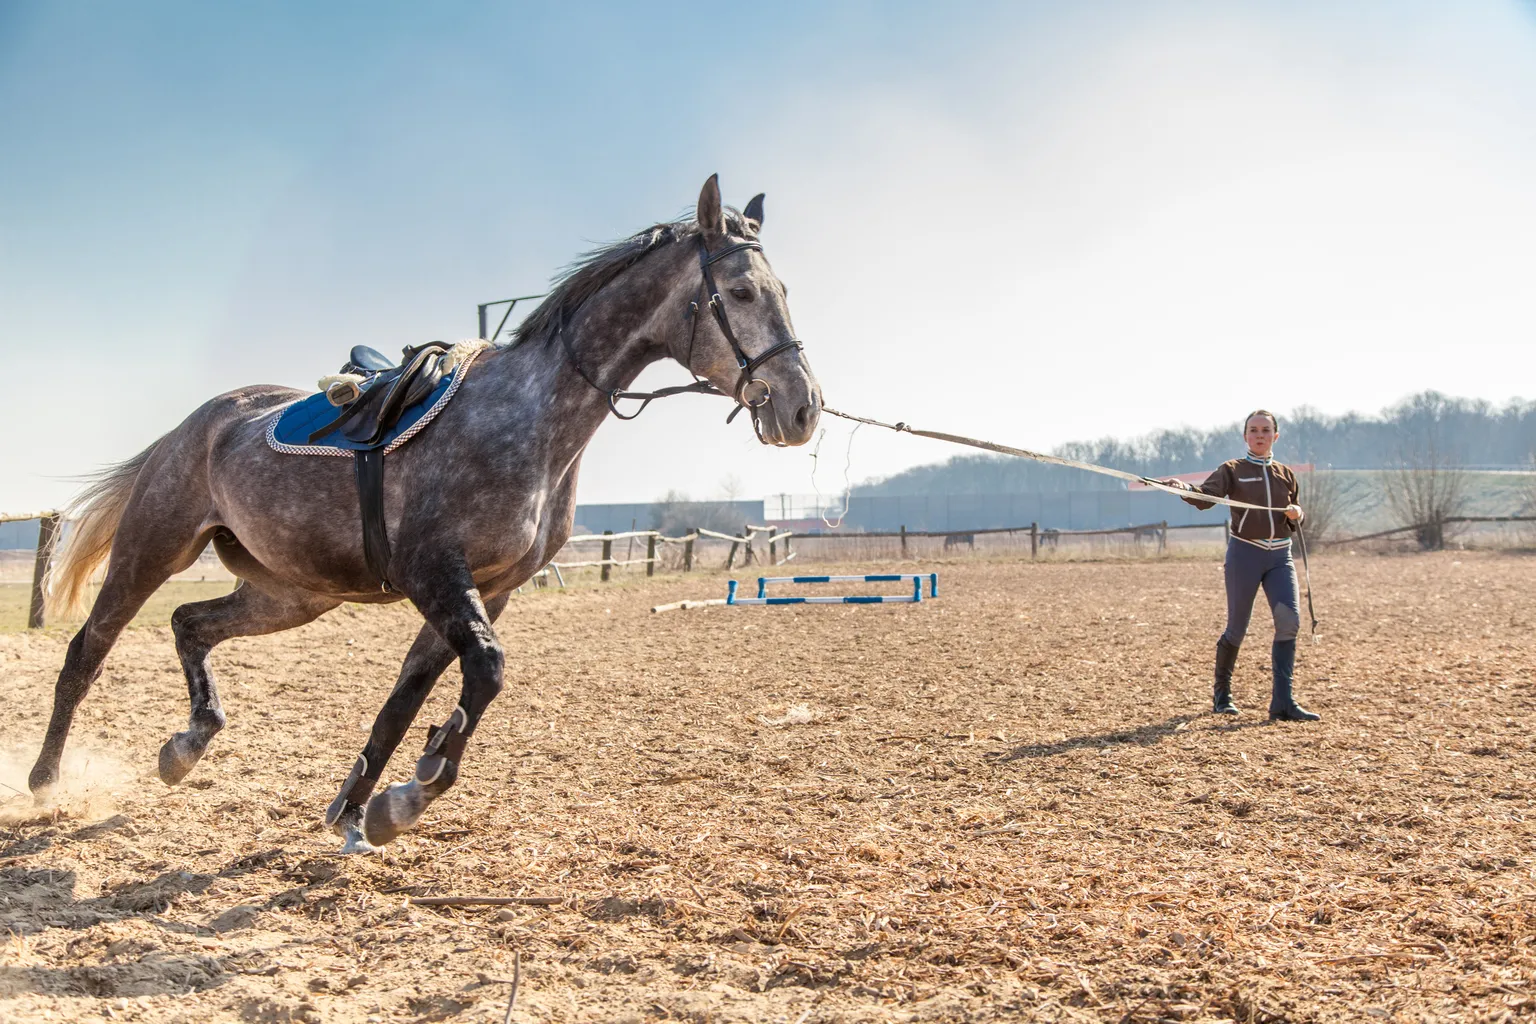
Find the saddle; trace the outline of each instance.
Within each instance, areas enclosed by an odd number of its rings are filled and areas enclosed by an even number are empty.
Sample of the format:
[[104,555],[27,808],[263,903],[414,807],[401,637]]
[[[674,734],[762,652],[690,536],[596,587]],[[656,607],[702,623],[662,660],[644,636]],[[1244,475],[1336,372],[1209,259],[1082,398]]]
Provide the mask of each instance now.
[[386,356],[367,346],[354,346],[339,374],[324,380],[326,398],[342,411],[337,418],[310,432],[311,442],[338,431],[350,440],[364,446],[380,445],[389,430],[397,424],[404,413],[436,390],[445,373],[443,356],[451,349],[445,342],[436,341],[417,346],[406,346],[401,364],[391,364]]
[[354,346],[340,373],[321,382],[328,400],[341,409],[338,417],[308,434],[311,443],[336,431],[355,443],[354,465],[360,506],[365,562],[380,579],[383,592],[395,591],[387,573],[391,555],[384,510],[384,449],[403,414],[437,391],[450,366],[446,357],[452,346],[436,340],[419,346],[406,346],[400,365],[391,364],[387,357],[366,345]]

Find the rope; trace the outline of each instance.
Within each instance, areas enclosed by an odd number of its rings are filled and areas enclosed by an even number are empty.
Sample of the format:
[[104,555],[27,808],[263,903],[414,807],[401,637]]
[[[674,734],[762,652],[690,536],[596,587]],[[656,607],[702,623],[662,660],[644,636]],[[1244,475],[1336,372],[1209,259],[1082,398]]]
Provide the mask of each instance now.
[[[1101,474],[1141,483],[1152,488],[1184,498],[1196,497],[1200,500],[1234,507],[1271,512],[1285,512],[1285,507],[1278,508],[1247,503],[1224,497],[1167,485],[1158,480],[1119,470],[953,434],[917,429],[901,422],[890,424],[841,412],[824,405],[823,412],[855,422],[1004,454]],[[1304,536],[1298,522],[1297,529],[1306,581],[1308,609],[1311,620],[1311,633],[1315,643],[1319,640]]]
[[824,406],[823,412],[859,423],[1004,454],[1096,473],[1139,483],[1184,498],[1193,497],[1200,501],[1240,508],[1272,512],[1284,512],[1286,508],[1259,505],[1166,484],[1159,480],[1115,469],[963,436],[914,428],[903,422],[892,424],[849,414]]
[[822,430],[818,436],[816,446],[811,455],[813,463],[811,478],[813,488],[815,492],[819,517],[828,528],[835,529],[840,528],[851,506],[851,453],[854,436],[863,424],[858,422],[849,435],[845,460],[844,480],[845,484],[841,510],[838,514],[836,523],[832,522],[822,510],[821,495],[816,479],[816,470],[819,463],[820,447],[826,435],[826,429]]

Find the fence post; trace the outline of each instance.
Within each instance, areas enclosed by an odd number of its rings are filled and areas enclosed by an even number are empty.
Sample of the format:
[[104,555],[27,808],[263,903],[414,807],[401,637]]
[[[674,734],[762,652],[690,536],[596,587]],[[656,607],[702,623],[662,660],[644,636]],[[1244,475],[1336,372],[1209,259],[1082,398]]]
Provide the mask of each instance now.
[[907,530],[904,524],[900,526],[900,544],[902,557],[906,559],[907,553]]
[[693,550],[694,540],[691,535],[697,533],[697,526],[689,528],[686,532],[690,535],[684,542],[683,568],[686,573],[692,571],[693,565]]
[[53,552],[61,519],[57,513],[40,518],[39,534],[34,571],[34,576],[28,620],[28,628],[42,628],[44,624],[45,588],[48,568]]
[[740,542],[732,540],[725,568],[729,571],[733,568],[738,546]]
[[791,540],[792,538],[790,534],[786,534],[784,538],[784,560],[786,563],[790,560],[791,554]]
[[1165,519],[1160,525],[1158,554],[1163,557],[1166,553],[1168,530],[1168,524]]
[[654,533],[647,539],[647,576],[649,577],[654,575],[656,556],[657,539]]
[[744,524],[743,533],[743,542],[744,546],[743,557],[743,567],[751,565],[754,559],[754,554],[752,542],[754,536],[750,523]]
[[1039,531],[1037,522],[1032,522],[1030,528],[1031,558],[1036,559],[1038,551],[1038,543]]
[[[602,551],[601,582],[609,582],[611,577],[612,539],[605,539],[602,543]],[[605,537],[612,535],[613,530],[604,530]]]
[[777,544],[776,540],[778,529],[774,527],[769,530],[769,542],[770,566],[778,565],[777,554]]

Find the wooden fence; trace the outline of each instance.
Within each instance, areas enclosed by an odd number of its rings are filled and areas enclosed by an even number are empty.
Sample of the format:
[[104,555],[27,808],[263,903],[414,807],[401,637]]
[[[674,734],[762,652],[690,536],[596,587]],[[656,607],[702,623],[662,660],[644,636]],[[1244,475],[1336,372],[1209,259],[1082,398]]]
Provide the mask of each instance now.
[[54,510],[11,514],[0,514],[0,523],[39,520],[40,524],[27,624],[29,628],[41,628],[44,624],[44,600],[48,569],[58,537],[61,520],[60,512]]
[[[708,539],[730,544],[723,568],[728,571],[740,565],[783,565],[797,556],[791,545],[796,537],[821,543],[854,542],[876,539],[899,539],[901,556],[907,557],[909,538],[942,538],[951,543],[974,543],[975,536],[1028,534],[1031,559],[1065,538],[1128,535],[1137,540],[1155,540],[1158,555],[1166,553],[1169,531],[1200,529],[1229,529],[1228,521],[1170,526],[1166,521],[1116,528],[1085,530],[1042,529],[1037,522],[1023,526],[941,531],[912,531],[903,526],[898,531],[824,534],[798,534],[766,525],[745,524],[739,536],[696,527],[676,538],[652,529],[572,536],[565,545],[601,544],[599,559],[552,562],[533,577],[535,586],[546,586],[551,570],[560,586],[565,587],[564,570],[599,567],[603,583],[612,581],[612,569],[644,564],[647,576],[654,576],[663,545],[681,545],[681,570],[692,571],[697,563],[696,541]],[[48,569],[60,533],[61,517],[58,511],[0,514],[0,523],[40,520],[27,627],[44,626],[44,600]],[[1448,517],[1436,523],[1402,527],[1359,536],[1316,542],[1317,548],[1376,540],[1459,524],[1536,522],[1536,516]],[[614,558],[614,541],[645,541],[645,557]]]
[[1395,528],[1364,535],[1320,541],[1315,546],[1335,546],[1387,538],[1407,534],[1418,534],[1438,539],[1436,546],[1443,542],[1444,527],[1459,524],[1524,523],[1536,522],[1536,516],[1453,516],[1430,522]]

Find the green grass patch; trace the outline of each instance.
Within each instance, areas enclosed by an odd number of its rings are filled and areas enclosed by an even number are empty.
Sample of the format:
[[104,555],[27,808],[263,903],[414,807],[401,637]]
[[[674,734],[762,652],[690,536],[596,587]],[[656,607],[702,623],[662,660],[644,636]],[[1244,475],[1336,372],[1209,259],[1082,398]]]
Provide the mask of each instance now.
[[[165,584],[151,596],[132,621],[131,625],[167,625],[174,609],[184,603],[215,598],[229,593],[234,589],[235,580],[216,580],[212,581],[172,581]],[[31,583],[0,583],[0,632],[17,632],[25,629],[30,600]],[[83,617],[73,619],[55,620],[46,623],[49,628],[75,628],[83,621]]]

